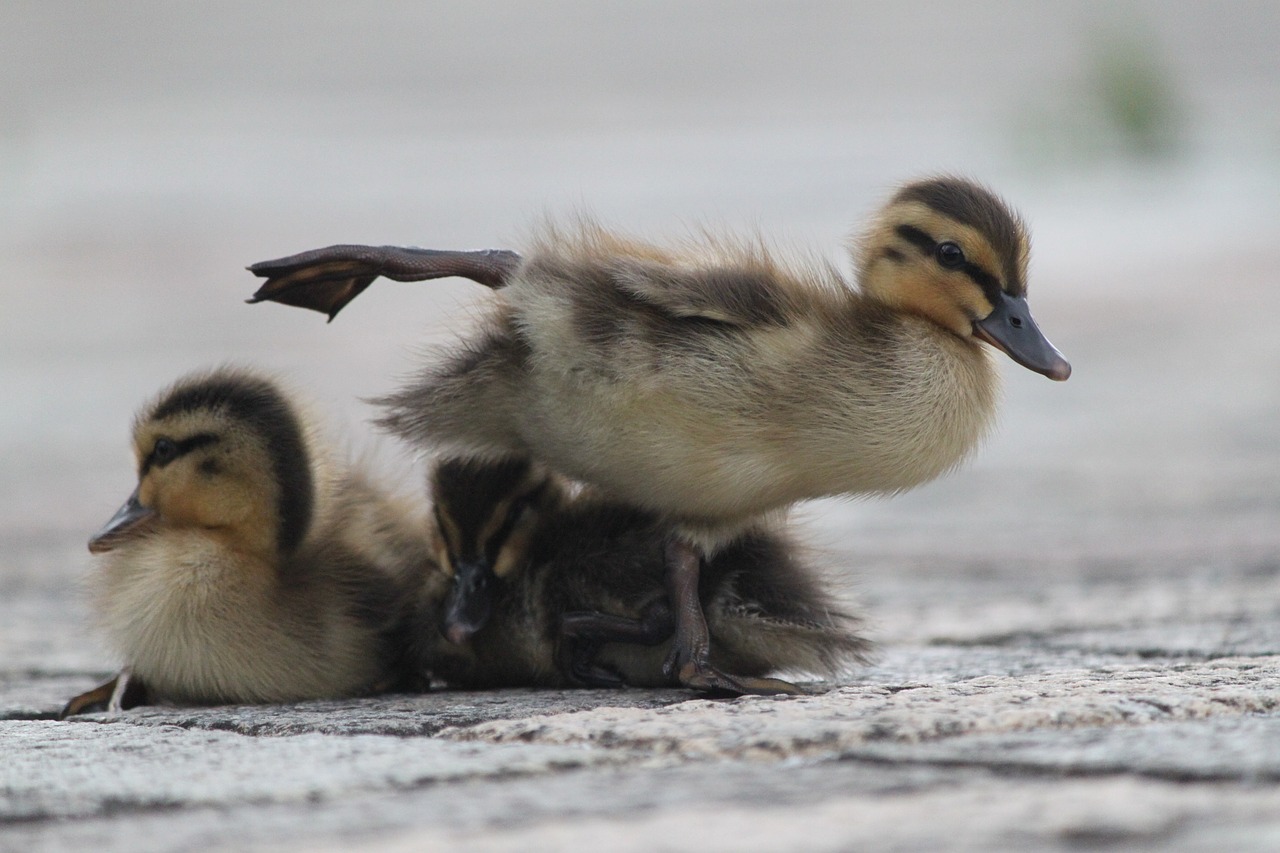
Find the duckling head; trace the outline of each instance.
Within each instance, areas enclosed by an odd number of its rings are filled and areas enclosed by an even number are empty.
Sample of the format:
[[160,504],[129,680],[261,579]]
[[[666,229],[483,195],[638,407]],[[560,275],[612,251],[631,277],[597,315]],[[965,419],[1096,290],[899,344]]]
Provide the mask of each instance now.
[[272,382],[242,370],[225,368],[179,380],[140,412],[133,427],[133,445],[138,468],[138,484],[132,495],[89,543],[91,553],[109,552],[141,537],[181,530],[199,531],[235,551],[267,560],[292,552],[304,537],[312,517],[313,479],[303,430],[295,410]]
[[1072,367],[1039,329],[1032,317],[1025,297],[1030,240],[1023,222],[1000,198],[983,187],[963,179],[939,177],[908,184],[892,197],[860,244],[859,280],[864,293],[896,309],[924,317],[962,338],[980,340],[1005,353],[1018,364],[1055,380],[1067,380]]
[[451,642],[462,644],[485,625],[490,615],[493,590],[499,580],[521,569],[527,563],[529,549],[542,520],[562,503],[566,494],[561,480],[541,466],[521,457],[491,461],[472,459],[447,459],[437,462],[430,477],[436,530],[435,543],[437,562],[454,578],[445,601],[442,631]]

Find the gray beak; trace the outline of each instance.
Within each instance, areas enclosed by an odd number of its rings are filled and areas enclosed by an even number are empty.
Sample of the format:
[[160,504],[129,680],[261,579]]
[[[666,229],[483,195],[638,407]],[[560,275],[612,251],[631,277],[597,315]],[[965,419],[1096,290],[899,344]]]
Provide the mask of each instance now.
[[492,568],[485,560],[472,562],[459,561],[455,566],[454,583],[445,602],[445,613],[442,630],[446,638],[452,643],[463,644],[486,624],[491,614],[493,587],[497,580]]
[[1071,375],[1071,366],[1058,350],[1052,345],[1039,329],[1032,317],[1025,297],[1013,297],[1001,292],[1000,300],[988,317],[974,322],[974,335],[1000,350],[1020,365],[1057,381],[1064,381]]
[[90,553],[98,554],[111,551],[123,541],[137,534],[155,515],[155,511],[139,504],[137,488],[104,526],[90,538],[88,545]]

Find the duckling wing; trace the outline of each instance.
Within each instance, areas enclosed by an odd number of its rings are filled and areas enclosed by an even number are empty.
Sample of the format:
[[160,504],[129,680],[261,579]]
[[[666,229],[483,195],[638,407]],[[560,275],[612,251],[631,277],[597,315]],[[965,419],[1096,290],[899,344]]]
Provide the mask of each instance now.
[[266,280],[247,302],[271,301],[326,313],[330,321],[379,276],[398,281],[419,281],[457,276],[470,279],[494,289],[503,288],[522,259],[517,253],[504,250],[454,251],[388,246],[334,245],[248,266],[249,271]]
[[629,259],[615,263],[611,272],[612,282],[622,291],[679,319],[702,319],[742,328],[785,325],[787,321],[788,294],[771,271],[746,267],[717,267],[702,269],[685,269],[656,262]]

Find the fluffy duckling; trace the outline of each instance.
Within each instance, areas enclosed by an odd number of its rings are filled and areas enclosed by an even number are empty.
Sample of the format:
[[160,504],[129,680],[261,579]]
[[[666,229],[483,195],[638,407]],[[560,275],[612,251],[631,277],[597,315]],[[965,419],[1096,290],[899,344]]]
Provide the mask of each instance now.
[[[445,570],[428,581],[433,590],[427,597],[441,604],[424,609],[429,622],[418,635],[423,667],[452,685],[465,687],[528,686],[668,686],[673,680],[662,668],[674,625],[666,591],[664,548],[672,530],[653,514],[583,493],[570,498],[561,479],[523,458],[486,462],[459,458],[438,463],[431,474],[436,530],[435,563]],[[784,536],[755,527],[724,547],[708,560],[700,576],[699,598],[712,638],[711,663],[781,693],[795,690],[788,682],[763,677],[769,672],[787,671],[826,676],[839,674],[862,660],[868,646],[813,567],[798,557],[798,548]],[[470,606],[478,597],[458,594],[460,582],[486,576],[484,628],[443,637],[436,627],[458,608]],[[466,571],[479,560],[494,568],[480,573]],[[465,622],[473,625],[480,614],[466,613]]]
[[465,345],[429,367],[403,390],[384,399],[383,425],[415,445],[484,458],[524,455],[677,525],[666,556],[677,633],[668,664],[689,687],[751,691],[752,684],[711,666],[709,640],[697,597],[701,561],[766,515],[804,499],[833,495],[891,495],[930,481],[960,464],[990,430],[998,394],[998,373],[988,354],[998,349],[1023,366],[1059,381],[1069,377],[1070,365],[1037,328],[1026,303],[1029,239],[1021,220],[995,194],[969,181],[943,176],[906,185],[890,198],[857,245],[857,288],[829,266],[785,264],[760,243],[715,240],[669,249],[617,236],[590,222],[543,230],[527,254],[336,246],[249,267],[268,279],[250,301],[276,300],[335,314],[380,274],[405,281],[460,275],[501,290],[491,313]]
[[111,704],[120,708],[157,700],[185,703],[261,703],[356,695],[407,684],[412,678],[402,659],[410,610],[430,554],[425,523],[327,452],[303,411],[273,381],[243,369],[225,368],[181,378],[140,412],[132,429],[139,484],[120,510],[88,543],[91,552],[102,556],[93,574],[94,608],[109,643],[126,664],[122,676],[71,700],[63,716]]

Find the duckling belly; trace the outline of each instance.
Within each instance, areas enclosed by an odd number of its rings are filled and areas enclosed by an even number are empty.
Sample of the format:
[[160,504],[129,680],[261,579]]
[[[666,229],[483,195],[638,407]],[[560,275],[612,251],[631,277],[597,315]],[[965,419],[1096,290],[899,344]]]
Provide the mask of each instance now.
[[683,400],[676,389],[581,385],[567,387],[555,377],[539,377],[520,433],[534,455],[566,474],[593,484],[628,502],[670,515],[713,518],[751,516],[789,500],[786,471],[772,448],[752,435],[753,430],[719,413],[705,412]]

